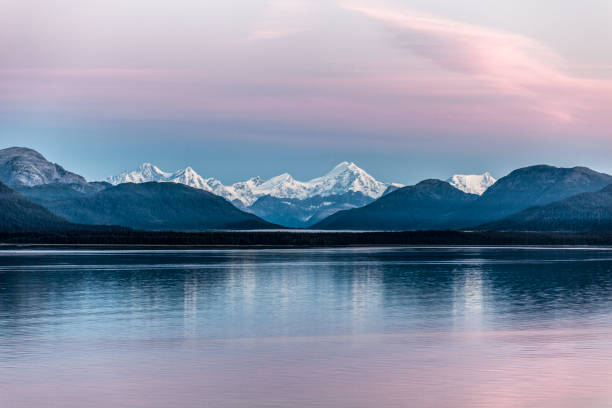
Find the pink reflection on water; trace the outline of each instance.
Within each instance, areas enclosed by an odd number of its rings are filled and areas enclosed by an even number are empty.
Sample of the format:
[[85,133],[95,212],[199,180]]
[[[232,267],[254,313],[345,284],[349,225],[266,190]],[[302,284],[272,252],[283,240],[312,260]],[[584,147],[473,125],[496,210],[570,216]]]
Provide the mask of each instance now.
[[563,329],[564,330],[438,332],[320,337],[299,337],[174,341],[115,341],[53,345],[46,358],[44,354],[24,356],[18,367],[0,366],[0,406],[5,407],[258,407],[436,407],[601,407],[612,406],[612,365],[611,328]]

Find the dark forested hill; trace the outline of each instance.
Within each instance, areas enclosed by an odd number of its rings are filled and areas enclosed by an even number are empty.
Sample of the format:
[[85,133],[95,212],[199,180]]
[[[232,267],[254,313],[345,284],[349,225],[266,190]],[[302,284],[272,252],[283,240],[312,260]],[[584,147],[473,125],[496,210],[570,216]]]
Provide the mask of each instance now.
[[476,201],[468,208],[458,213],[456,218],[464,220],[464,227],[468,227],[491,221],[500,219],[533,206],[542,206],[581,193],[598,191],[612,183],[612,176],[594,171],[585,167],[561,168],[544,165],[539,165],[519,169],[500,179],[493,185]]
[[383,196],[372,203],[364,207],[339,212],[314,225],[312,229],[343,230],[417,230],[446,228],[455,224],[453,213],[477,199],[476,195],[468,194],[456,189],[446,182],[431,179],[421,182],[416,185],[402,188]]
[[390,193],[363,208],[337,213],[312,227],[323,229],[383,230],[448,229],[470,229],[478,225],[498,220],[533,206],[542,206],[581,193],[597,191],[612,183],[612,176],[594,171],[584,167],[564,168],[542,165],[519,169],[500,179],[480,197],[463,193],[446,183],[438,180],[427,180],[411,187],[405,187]]
[[578,232],[591,231],[612,231],[612,185],[598,192],[578,194],[565,199],[542,206],[534,207],[525,210],[498,221],[482,225],[478,229],[489,230],[518,231],[574,231]]
[[152,182],[140,184],[127,183],[108,188],[97,193],[48,203],[48,209],[74,223],[101,225],[119,225],[138,229],[157,230],[198,231],[212,229],[244,229],[277,228],[277,226],[238,209],[223,198],[201,190],[174,183],[159,183]]
[[0,231],[7,232],[42,231],[51,231],[71,229],[75,227],[64,219],[52,213],[43,207],[27,199],[19,193],[0,183]]

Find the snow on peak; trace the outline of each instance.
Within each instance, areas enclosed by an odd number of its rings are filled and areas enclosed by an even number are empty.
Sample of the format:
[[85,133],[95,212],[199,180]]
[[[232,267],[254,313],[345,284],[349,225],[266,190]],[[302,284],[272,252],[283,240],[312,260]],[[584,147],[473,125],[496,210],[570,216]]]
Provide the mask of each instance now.
[[218,180],[211,178],[204,178],[201,176],[190,167],[173,172],[167,172],[163,171],[156,166],[150,163],[144,163],[136,170],[122,173],[119,175],[108,178],[106,181],[114,185],[125,183],[165,182],[171,182],[183,184],[192,187],[205,190],[224,197],[230,195],[225,190],[225,186]]
[[260,197],[267,195],[279,198],[287,198],[304,199],[318,195],[327,196],[352,192],[359,192],[374,199],[380,197],[389,185],[378,181],[366,172],[351,162],[341,162],[325,175],[306,182],[295,180],[288,172],[266,180],[256,177],[228,186],[223,185],[220,181],[213,178],[203,178],[190,167],[171,173],[166,173],[150,163],[142,164],[139,169],[106,179],[113,184],[118,184],[128,182],[139,183],[151,181],[162,182],[174,182],[205,190],[221,196],[244,207],[250,206]]
[[313,191],[313,195],[320,195],[325,196],[350,192],[359,192],[372,198],[377,198],[381,196],[388,186],[388,184],[380,182],[353,163],[345,161],[337,165],[328,173],[321,177],[313,179],[308,182],[312,187]]
[[288,173],[284,173],[282,174],[274,177],[268,180],[263,182],[261,185],[266,184],[270,186],[276,186],[280,184],[287,183],[291,183],[295,181],[292,176]]
[[124,183],[141,183],[155,181],[162,181],[171,176],[171,173],[164,172],[154,165],[150,163],[142,163],[137,170],[122,173],[116,176],[111,177],[105,180],[114,185]]
[[39,152],[28,148],[20,147],[9,147],[11,148],[0,149],[0,181],[7,185],[12,187],[31,186],[54,183],[69,184],[78,184],[82,185],[88,182],[81,176],[66,170],[62,167],[45,159]]
[[497,181],[488,171],[483,174],[477,175],[471,175],[457,174],[450,177],[447,181],[450,184],[454,187],[462,191],[467,193],[481,195],[491,186]]
[[353,171],[359,169],[355,164],[351,162],[343,161],[334,167],[327,175],[340,173],[349,170]]

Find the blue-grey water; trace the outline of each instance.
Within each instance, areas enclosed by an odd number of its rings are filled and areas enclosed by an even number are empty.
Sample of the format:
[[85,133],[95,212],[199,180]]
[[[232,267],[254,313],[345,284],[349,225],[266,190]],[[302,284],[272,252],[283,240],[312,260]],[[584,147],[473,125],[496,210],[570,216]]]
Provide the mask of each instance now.
[[0,251],[0,408],[62,407],[161,407],[497,407],[612,407],[612,250],[604,248],[399,248],[369,249],[146,251]]

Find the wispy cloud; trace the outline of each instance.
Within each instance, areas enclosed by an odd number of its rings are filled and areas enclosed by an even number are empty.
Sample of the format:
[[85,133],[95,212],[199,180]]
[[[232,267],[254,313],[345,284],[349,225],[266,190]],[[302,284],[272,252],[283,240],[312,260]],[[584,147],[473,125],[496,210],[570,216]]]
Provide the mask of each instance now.
[[412,11],[400,11],[349,4],[344,4],[345,8],[362,14],[367,17],[382,23],[393,32],[395,44],[433,61],[442,67],[455,71],[478,74],[494,74],[508,77],[520,75],[538,76],[552,74],[551,65],[560,62],[559,58],[551,49],[532,39],[512,33],[468,24]]
[[[165,5],[162,10],[144,15],[138,31],[133,29],[133,21],[117,11],[118,0],[107,0],[95,14],[85,6],[69,16],[50,6],[40,13],[47,31],[25,29],[25,24],[0,25],[1,38],[11,46],[0,45],[0,112],[38,110],[92,118],[199,120],[203,118],[287,124],[299,129],[316,124],[317,128],[345,132],[347,140],[365,132],[398,144],[413,144],[420,135],[436,134],[436,149],[442,137],[462,145],[477,137],[500,140],[532,139],[549,133],[609,137],[612,126],[612,83],[609,71],[598,71],[598,67],[569,65],[551,46],[519,34],[424,13],[385,6],[378,0],[339,0],[363,3],[339,3],[323,0],[248,0],[240,7],[219,2],[183,1],[192,6],[183,8]],[[112,33],[98,29],[111,21],[121,22],[124,17],[126,26]],[[6,21],[23,21],[14,16],[5,17]],[[173,20],[166,17],[169,12],[176,13]],[[600,72],[588,79],[588,72]]]
[[398,10],[351,3],[344,3],[343,7],[382,24],[391,34],[393,43],[398,48],[431,61],[443,70],[460,74],[464,80],[473,81],[473,85],[509,96],[522,98],[523,103],[527,102],[533,109],[567,123],[581,120],[581,116],[593,103],[602,102],[612,96],[612,81],[583,79],[569,75],[564,69],[564,61],[554,50],[542,43],[528,37],[500,30],[460,22],[412,11]]

